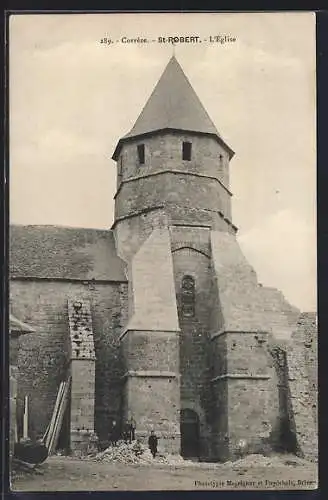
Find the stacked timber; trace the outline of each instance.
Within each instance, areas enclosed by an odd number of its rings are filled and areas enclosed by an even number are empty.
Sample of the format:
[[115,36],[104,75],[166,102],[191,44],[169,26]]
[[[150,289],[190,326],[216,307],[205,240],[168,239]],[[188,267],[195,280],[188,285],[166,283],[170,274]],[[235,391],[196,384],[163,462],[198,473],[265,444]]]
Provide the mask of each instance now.
[[23,425],[23,438],[20,442],[16,442],[14,446],[14,458],[22,464],[26,464],[37,465],[45,461],[47,457],[55,452],[62,426],[65,412],[69,398],[69,395],[71,376],[67,381],[61,382],[59,388],[53,413],[47,429],[41,441],[33,442],[28,436],[28,396],[25,397]]
[[70,387],[71,377],[66,381],[61,382],[57,395],[56,401],[53,413],[50,422],[44,435],[42,440],[48,450],[48,455],[52,455],[55,452],[63,422],[65,412],[69,398],[69,391]]

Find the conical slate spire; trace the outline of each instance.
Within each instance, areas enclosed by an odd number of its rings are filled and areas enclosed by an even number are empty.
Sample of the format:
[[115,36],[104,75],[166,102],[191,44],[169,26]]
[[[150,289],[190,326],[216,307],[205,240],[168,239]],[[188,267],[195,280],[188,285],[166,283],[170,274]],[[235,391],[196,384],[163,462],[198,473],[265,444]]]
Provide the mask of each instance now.
[[181,130],[205,133],[214,134],[220,137],[217,130],[195,92],[174,55],[173,55],[135,124],[132,129],[124,138],[132,137],[146,133],[167,128]]
[[174,55],[173,55],[166,67],[161,77],[148,100],[131,131],[119,140],[112,158],[116,161],[118,156],[123,142],[132,138],[162,130],[166,130],[170,129],[203,134],[212,134],[228,151],[231,158],[234,153],[221,137],[194,90]]

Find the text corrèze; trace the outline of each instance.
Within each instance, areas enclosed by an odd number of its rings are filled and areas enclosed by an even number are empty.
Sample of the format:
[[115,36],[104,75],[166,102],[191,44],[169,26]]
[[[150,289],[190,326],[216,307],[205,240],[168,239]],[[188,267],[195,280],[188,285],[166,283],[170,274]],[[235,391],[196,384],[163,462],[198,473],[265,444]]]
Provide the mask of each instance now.
[[116,40],[112,39],[113,38],[107,36],[100,39],[100,44],[111,45],[116,43],[129,44],[146,44],[150,43],[169,44],[187,44],[210,43],[217,43],[221,44],[232,43],[236,42],[236,38],[232,36],[225,34],[219,35],[210,35],[207,37],[200,37],[199,35],[177,36],[179,35],[171,36],[159,36],[153,39],[140,36],[136,37],[132,37],[124,36]]

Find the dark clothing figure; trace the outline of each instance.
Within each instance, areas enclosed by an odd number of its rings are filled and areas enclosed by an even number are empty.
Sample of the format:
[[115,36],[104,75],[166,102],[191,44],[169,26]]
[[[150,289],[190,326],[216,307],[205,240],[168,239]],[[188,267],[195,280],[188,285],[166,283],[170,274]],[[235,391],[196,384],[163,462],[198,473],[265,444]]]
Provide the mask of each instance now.
[[130,423],[127,421],[124,426],[124,440],[126,443],[129,442],[131,443],[131,438]]
[[134,417],[131,417],[130,422],[130,438],[133,442],[135,439],[136,423],[134,419],[132,418]]
[[124,428],[125,441],[127,441],[130,443],[135,440],[135,437],[136,423],[132,416],[129,420],[127,420],[125,425]]
[[110,436],[110,440],[113,446],[116,446],[119,439],[119,431],[117,426],[116,421],[113,421]]
[[154,431],[152,431],[148,441],[149,448],[153,456],[154,459],[157,453],[158,438],[157,437],[154,433]]

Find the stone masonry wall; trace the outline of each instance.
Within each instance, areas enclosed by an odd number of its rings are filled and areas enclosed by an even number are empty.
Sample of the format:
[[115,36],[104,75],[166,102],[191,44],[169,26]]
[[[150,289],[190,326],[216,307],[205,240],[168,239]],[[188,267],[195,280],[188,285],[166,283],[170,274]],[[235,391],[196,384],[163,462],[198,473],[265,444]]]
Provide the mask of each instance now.
[[179,327],[176,303],[172,259],[169,232],[167,228],[155,229],[133,257],[129,267],[129,289],[131,292],[131,300],[133,303],[133,308],[129,308],[133,313],[129,320],[126,330],[152,331],[178,331]]
[[275,339],[288,341],[291,337],[293,327],[296,323],[299,311],[288,303],[279,291],[271,288],[263,287],[258,284],[255,271],[245,258],[235,237],[225,232],[211,231],[211,240],[214,277],[217,283],[219,297],[223,321],[222,329],[228,332],[238,331],[243,332],[267,332],[272,334]]
[[309,397],[314,421],[316,426],[318,421],[318,341],[317,318],[316,313],[305,313],[300,316],[298,323],[298,328],[293,338],[301,333],[304,347],[305,365],[309,386]]
[[[210,404],[209,381],[209,350],[210,346],[209,333],[209,298],[211,278],[209,257],[192,248],[184,247],[183,245],[193,245],[208,251],[209,241],[209,231],[201,228],[192,230],[188,228],[173,228],[172,233],[173,260],[180,329],[180,362],[181,384],[181,408],[194,410],[198,415],[200,423],[200,452],[202,456],[208,456],[210,445],[209,409]],[[190,317],[184,317],[183,313],[181,285],[184,275],[193,276],[195,285],[195,315]]]
[[70,373],[71,377],[70,416],[70,451],[80,453],[88,449],[89,446],[96,441],[94,429],[95,407],[95,352],[94,348],[92,320],[90,302],[77,296],[68,300],[68,310],[70,333],[71,354],[70,356],[71,360]]
[[52,281],[12,280],[10,290],[13,314],[32,325],[36,331],[29,339],[22,339],[22,345],[19,356],[18,411],[22,419],[22,408],[24,395],[30,395],[30,435],[43,434],[50,420],[60,382],[66,378],[69,362],[69,337],[67,303],[68,297],[83,296],[91,301],[91,306],[96,356],[96,418],[95,425],[98,436],[107,435],[109,418],[119,416],[120,395],[122,370],[119,355],[118,338],[121,332],[122,324],[126,321],[127,285]]
[[246,442],[248,453],[262,453],[271,448],[270,437],[272,429],[272,422],[270,417],[277,406],[275,399],[275,393],[270,392],[270,380],[265,378],[246,377],[244,378],[230,378],[228,381],[228,416],[229,446],[230,456],[238,456],[240,439]]
[[[215,446],[216,457],[220,459],[226,459],[237,453],[240,439],[246,440],[248,452],[262,452],[276,441],[280,425],[278,381],[267,347],[268,341],[268,334],[241,332],[225,332],[212,339],[212,388],[216,403],[216,410],[217,414],[213,420],[213,439]],[[222,401],[226,403],[222,407]]]
[[144,372],[148,370],[152,371],[175,372],[179,362],[179,350],[177,344],[177,337],[169,332],[161,332],[143,331],[136,334],[129,334],[122,345],[122,349],[124,361],[124,366],[128,368],[127,371],[132,373],[140,371]]
[[116,222],[114,231],[117,251],[119,256],[125,261],[129,262],[134,254],[136,253],[144,242],[150,235],[155,228],[164,228],[168,225],[166,213],[162,207],[155,210],[147,211],[137,216],[131,217],[121,221]]
[[222,212],[224,216],[231,220],[230,197],[226,191],[216,179],[202,176],[188,175],[188,170],[185,174],[184,172],[161,171],[155,175],[144,176],[132,179],[122,184],[116,195],[115,202],[115,217],[125,217],[134,213],[139,210],[144,210],[149,208],[158,206],[160,199],[163,203],[174,204],[184,207],[202,210],[206,209],[215,212]]
[[235,440],[235,436],[247,440],[249,451],[263,451],[264,445],[271,445],[275,442],[280,425],[280,416],[278,378],[268,351],[269,335],[262,333],[242,333],[227,333],[227,366],[229,402],[228,406],[229,418],[229,429],[232,452]]
[[277,379],[278,399],[279,408],[277,425],[275,434],[273,436],[273,447],[278,451],[286,451],[294,454],[297,450],[297,445],[294,432],[295,426],[294,419],[291,413],[291,406],[288,376],[288,372],[286,346],[277,344],[270,345],[268,350],[272,361],[272,365],[275,370]]
[[317,401],[317,331],[315,314],[307,314],[305,313],[300,316],[299,321],[292,337],[291,345],[287,347],[287,363],[289,395],[289,418],[292,431],[295,437],[296,445],[299,454],[313,461],[317,460],[318,456]]
[[[159,170],[174,169],[199,173],[217,178],[229,189],[229,159],[228,154],[224,148],[212,137],[192,134],[166,132],[127,142],[123,146],[120,156],[122,159],[122,179],[124,180],[139,175],[155,172]],[[192,143],[192,154],[191,161],[182,160],[182,143],[185,141]],[[145,144],[145,164],[139,165],[137,150],[137,144]],[[120,165],[120,158],[117,164]]]
[[201,226],[211,227],[216,230],[229,232],[235,235],[237,228],[225,219],[223,213],[212,212],[206,209],[200,209],[192,206],[188,207],[181,206],[179,203],[166,203],[151,210],[146,210],[143,212],[136,212],[133,216],[120,220],[116,220],[114,231],[118,255],[125,261],[129,262],[132,256],[138,251],[142,244],[149,236],[154,229],[175,226],[176,231],[181,226],[182,228],[189,224],[188,230],[191,235],[193,230],[198,235]]
[[134,307],[129,307],[130,318],[121,336],[121,351],[124,362],[124,420],[132,414],[137,424],[137,436],[146,440],[152,427],[159,434],[166,451],[178,453],[180,448],[178,415],[180,394],[179,383],[179,327],[175,293],[173,269],[169,233],[167,228],[155,229],[131,259],[128,271],[129,275],[129,299]]
[[179,408],[180,404],[179,377],[179,340],[176,332],[154,331],[135,331],[129,330],[122,340],[122,352],[126,369],[124,376],[124,388],[126,404],[124,416],[125,421],[132,414],[136,422],[136,435],[146,443],[151,430],[155,430],[161,442],[161,448],[167,452],[179,453]]
[[[158,448],[160,452],[178,454],[180,453],[179,388],[179,378],[174,375],[161,377],[159,374],[149,374],[149,372],[144,374],[128,377],[126,383],[127,400],[130,401],[129,408],[136,421],[136,437],[146,444],[151,431],[154,430],[159,439]],[[149,399],[151,396],[151,408],[149,405]]]
[[218,288],[213,267],[213,262],[211,259],[211,283],[210,306],[211,312],[209,318],[210,348],[209,364],[210,382],[209,388],[211,397],[209,405],[209,410],[211,430],[211,443],[210,456],[212,460],[227,460],[229,456],[228,408],[228,380],[224,377],[227,372],[228,360],[228,348],[226,335],[214,335],[222,330],[224,324]]
[[16,432],[16,415],[17,393],[17,377],[18,373],[17,366],[13,365],[9,365],[9,411],[10,415],[9,426],[9,454],[11,458],[14,452],[14,445],[17,439]]
[[167,203],[165,208],[168,219],[170,225],[177,226],[182,225],[180,226],[188,225],[195,228],[196,230],[201,226],[211,227],[213,230],[229,232],[235,235],[237,231],[237,227],[233,225],[231,221],[225,216],[223,212],[216,212],[205,208],[203,209],[191,206],[186,207],[178,203]]
[[[214,283],[216,283],[218,300],[217,315],[212,315],[211,333],[212,343],[218,344],[213,352],[218,353],[223,340],[219,338],[225,336],[226,362],[212,360],[213,383],[217,385],[217,398],[222,400],[219,389],[222,380],[227,379],[228,411],[229,454],[232,455],[237,451],[238,439],[246,439],[250,450],[261,450],[261,446],[267,445],[276,446],[281,430],[281,401],[282,393],[279,394],[279,377],[269,350],[269,343],[290,341],[297,314],[297,309],[288,304],[281,293],[274,289],[262,287],[257,283],[256,274],[243,255],[235,238],[227,233],[211,232]],[[226,373],[222,372],[225,367]]]

